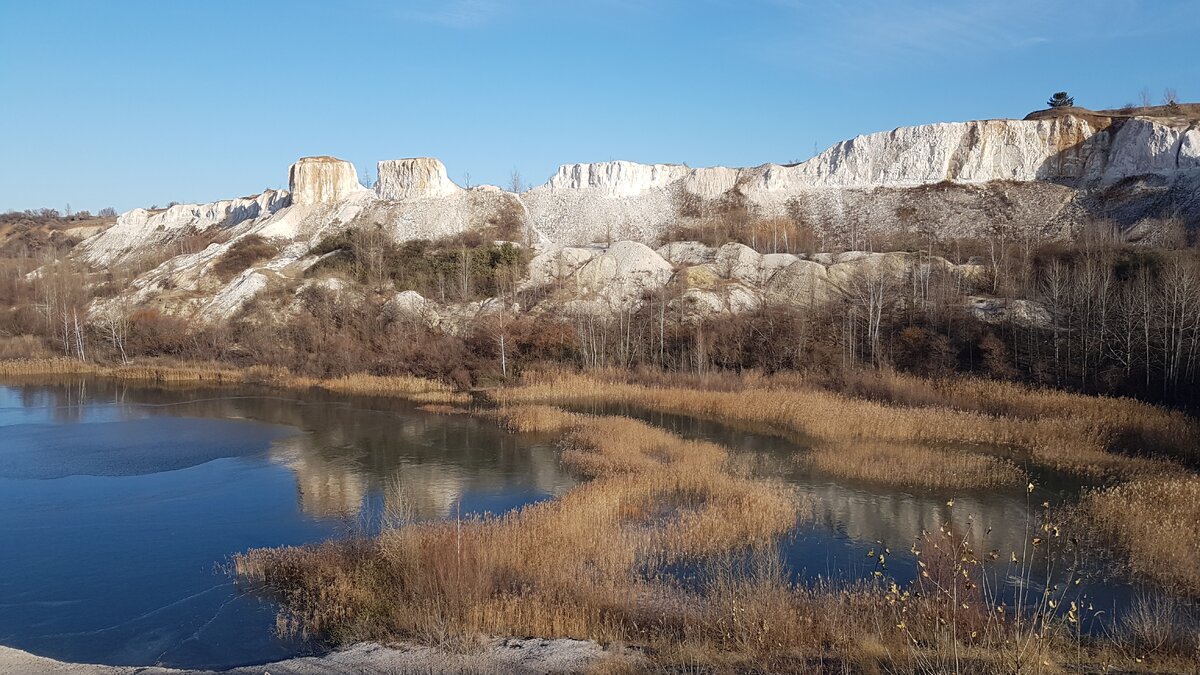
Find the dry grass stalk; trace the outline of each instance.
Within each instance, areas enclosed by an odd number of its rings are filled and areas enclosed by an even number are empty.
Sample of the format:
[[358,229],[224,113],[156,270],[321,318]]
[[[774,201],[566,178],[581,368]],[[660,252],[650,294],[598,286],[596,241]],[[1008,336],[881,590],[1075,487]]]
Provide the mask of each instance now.
[[564,431],[577,422],[578,416],[552,406],[542,405],[524,405],[499,408],[491,412],[490,416],[498,422],[501,426],[510,431],[525,433],[556,433]]

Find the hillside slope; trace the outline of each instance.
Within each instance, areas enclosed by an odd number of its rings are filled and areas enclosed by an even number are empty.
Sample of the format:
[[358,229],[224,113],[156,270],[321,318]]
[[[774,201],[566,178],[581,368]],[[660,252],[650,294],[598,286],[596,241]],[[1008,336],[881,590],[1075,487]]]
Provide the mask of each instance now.
[[[376,186],[360,186],[354,165],[331,157],[302,158],[289,170],[289,189],[201,205],[181,205],[153,212],[139,208],[121,215],[116,225],[83,242],[79,255],[94,265],[110,265],[153,255],[167,260],[135,281],[130,292],[116,300],[124,306],[155,301],[171,313],[195,313],[207,320],[227,316],[266,287],[302,276],[318,258],[310,252],[322,239],[347,228],[376,228],[395,241],[442,238],[473,230],[502,231],[541,250],[624,240],[656,245],[671,240],[677,228],[716,222],[735,227],[778,222],[813,233],[830,250],[860,249],[872,235],[910,233],[947,238],[1043,239],[1064,237],[1088,222],[1107,218],[1137,237],[1153,237],[1160,219],[1176,219],[1193,228],[1200,223],[1200,128],[1185,105],[1170,115],[1151,109],[1143,115],[1073,109],[1036,113],[1024,120],[988,120],[907,127],[848,139],[801,164],[703,168],[619,161],[563,165],[548,182],[517,195],[489,185],[465,189],[453,183],[439,160],[423,158],[380,161]],[[209,273],[238,241],[253,235],[275,243],[277,253],[226,282]],[[208,247],[173,256],[165,255],[181,238],[211,237]]]

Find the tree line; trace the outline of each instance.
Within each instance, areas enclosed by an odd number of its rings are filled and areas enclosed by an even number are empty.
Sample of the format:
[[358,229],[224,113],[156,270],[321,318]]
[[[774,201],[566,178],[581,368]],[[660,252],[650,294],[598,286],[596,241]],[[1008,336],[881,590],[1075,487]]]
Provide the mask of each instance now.
[[[278,288],[260,295],[227,324],[202,325],[146,307],[94,314],[92,300],[118,295],[144,268],[134,264],[93,271],[64,255],[5,259],[0,275],[0,357],[49,354],[108,361],[153,357],[283,366],[298,373],[326,376],[362,371],[384,374],[405,372],[448,380],[465,387],[511,376],[546,362],[583,367],[647,368],[696,373],[724,370],[804,371],[834,378],[861,368],[887,368],[933,376],[968,374],[1019,380],[1082,391],[1132,395],[1190,405],[1200,371],[1200,257],[1184,236],[1153,247],[1124,241],[1114,229],[1096,225],[1068,243],[1018,240],[932,241],[909,247],[911,263],[898,273],[869,267],[843,284],[842,292],[820,302],[767,304],[731,319],[725,315],[704,317],[685,310],[676,284],[648,293],[637,308],[605,314],[515,311],[539,303],[535,292],[517,291],[526,253],[488,240],[394,244],[369,232],[340,235],[326,242],[335,271],[352,282],[347,292],[311,285],[297,296],[294,289]],[[464,321],[440,323],[395,305],[393,296],[405,287],[454,303],[495,297],[490,309]],[[935,263],[937,255],[977,262],[974,279]],[[256,240],[237,250],[239,256],[257,257],[266,243]]]

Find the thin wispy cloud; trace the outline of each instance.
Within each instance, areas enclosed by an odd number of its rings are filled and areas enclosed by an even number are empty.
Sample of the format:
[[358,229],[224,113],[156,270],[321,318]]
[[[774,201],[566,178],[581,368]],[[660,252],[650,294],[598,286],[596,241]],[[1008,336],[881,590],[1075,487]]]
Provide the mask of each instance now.
[[[1066,48],[1082,43],[1138,38],[1175,31],[1186,17],[1188,4],[1171,0],[1149,3],[1145,0],[1097,0],[1082,12],[1078,3],[1059,0],[952,0],[933,2],[922,0],[765,0],[781,12],[785,21],[778,37],[766,44],[772,57],[804,47],[802,54],[826,65],[876,70],[889,64],[902,65],[952,57],[959,62],[1000,57],[1059,42]],[[1164,18],[1151,27],[1134,17],[1142,16],[1149,5]]]

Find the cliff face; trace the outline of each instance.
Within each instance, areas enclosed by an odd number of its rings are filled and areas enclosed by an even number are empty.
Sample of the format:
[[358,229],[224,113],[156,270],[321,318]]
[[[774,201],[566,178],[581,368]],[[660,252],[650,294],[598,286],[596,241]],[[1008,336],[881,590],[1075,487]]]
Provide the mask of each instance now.
[[380,199],[398,200],[447,197],[463,191],[448,178],[445,166],[438,160],[430,158],[397,159],[378,162],[378,184],[375,189]]
[[[139,209],[123,214],[115,226],[80,245],[84,256],[93,263],[109,264],[149,252],[166,251],[175,239],[220,228],[227,243],[173,260],[139,280],[139,288],[153,288],[156,274],[195,298],[204,294],[202,269],[221,255],[236,238],[253,233],[281,242],[279,257],[267,264],[274,275],[302,269],[314,259],[308,252],[323,236],[346,227],[379,226],[397,240],[439,238],[500,221],[520,220],[523,237],[538,245],[578,245],[623,239],[656,244],[678,224],[779,218],[810,227],[827,241],[854,248],[868,234],[919,231],[950,237],[993,236],[1063,236],[1082,223],[1102,216],[1134,231],[1155,217],[1182,217],[1189,225],[1200,225],[1200,129],[1194,121],[1078,112],[1039,114],[1033,119],[930,124],[871,134],[841,142],[809,160],[795,165],[766,164],[750,168],[705,168],[620,161],[563,165],[547,183],[517,195],[489,186],[464,189],[449,180],[445,165],[433,158],[416,158],[380,161],[375,190],[360,187],[353,164],[327,156],[299,159],[289,170],[290,192],[268,191],[254,197],[149,212]],[[226,316],[275,277],[248,270],[246,278],[235,279],[209,303]]]
[[364,190],[359,183],[354,166],[349,162],[326,156],[302,158],[289,168],[289,187],[292,197],[292,203],[298,205],[333,203],[346,199],[356,192]]

